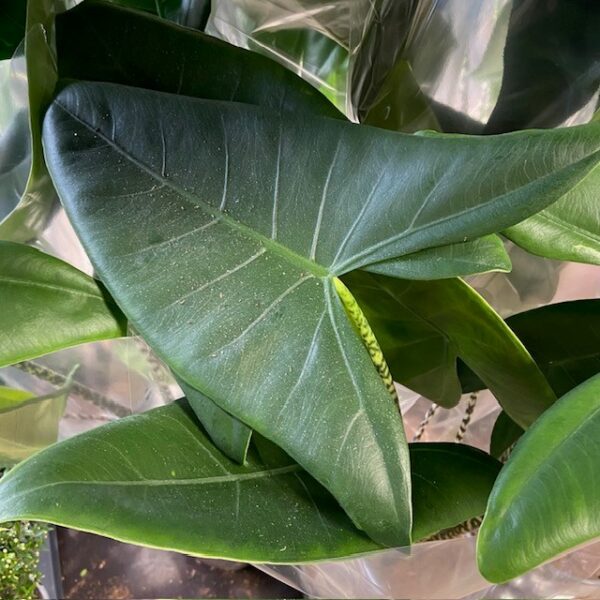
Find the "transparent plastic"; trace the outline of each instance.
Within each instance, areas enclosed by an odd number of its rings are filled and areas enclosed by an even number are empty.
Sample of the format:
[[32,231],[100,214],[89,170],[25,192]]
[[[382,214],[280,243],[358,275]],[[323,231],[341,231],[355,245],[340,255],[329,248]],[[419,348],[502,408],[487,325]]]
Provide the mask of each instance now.
[[[512,129],[507,115],[518,115],[517,128],[566,125],[589,120],[598,102],[598,8],[584,0],[563,3],[526,0],[489,0],[483,3],[459,0],[213,0],[207,31],[237,45],[261,52],[282,63],[316,86],[353,120],[363,120],[375,106],[382,117],[377,125],[386,126],[385,116],[401,100],[405,115],[399,128],[406,130],[431,128],[470,133]],[[433,107],[433,114],[424,119],[423,109],[416,106],[422,94]],[[503,83],[505,57],[512,76]],[[310,47],[317,35],[321,38],[321,48]],[[539,86],[528,86],[535,77],[539,77]],[[527,65],[522,57],[531,57]],[[502,102],[498,102],[503,84]]]
[[[392,0],[214,0],[208,31],[233,43],[271,56],[319,88],[354,121],[369,115],[375,107],[382,126],[393,126],[386,120],[398,99],[399,89],[408,89],[416,108],[396,127],[406,130],[428,127],[479,133],[493,121],[503,83],[504,56],[509,34],[526,32],[528,1],[490,0],[484,3],[459,0],[396,1]],[[383,551],[366,557],[307,565],[275,566],[263,565],[259,567],[312,597],[337,598],[600,598],[600,543],[587,545],[502,586],[492,586],[477,573],[474,535],[451,539],[419,543],[410,548]],[[75,380],[81,387],[70,395],[58,435],[62,439],[118,418],[171,401],[180,391],[167,370],[136,336],[127,339],[84,345],[33,361],[48,372],[66,373],[77,364]],[[600,298],[600,275],[598,267],[540,259],[509,244],[514,270],[510,274],[492,273],[469,278],[470,283],[504,316],[550,303],[581,298]],[[555,61],[568,74],[575,71],[577,81],[554,95],[542,114],[522,119],[522,126],[553,126],[587,121],[597,106],[598,92],[584,87],[597,65],[574,64],[566,54]],[[469,403],[474,401],[467,396],[452,410],[437,409],[422,425],[432,406],[428,400],[405,389],[399,390],[408,439],[456,441]],[[0,185],[2,174],[4,140],[13,119],[27,128],[26,84],[23,65],[14,59],[9,65],[0,64],[0,82],[10,77],[10,85],[0,85]],[[93,269],[62,210],[58,211],[37,243],[45,251],[62,258],[91,274]],[[500,407],[488,392],[479,393],[462,442],[488,450],[490,433]],[[4,383],[43,394],[51,390],[50,383],[12,366],[0,372]],[[15,191],[24,188],[24,182],[13,172]],[[423,109],[423,96],[435,110]]]

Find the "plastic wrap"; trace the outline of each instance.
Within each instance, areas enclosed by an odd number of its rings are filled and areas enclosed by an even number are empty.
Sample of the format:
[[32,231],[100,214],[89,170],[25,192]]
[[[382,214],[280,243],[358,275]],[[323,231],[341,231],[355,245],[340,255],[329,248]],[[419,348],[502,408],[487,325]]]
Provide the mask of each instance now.
[[[548,127],[587,121],[597,106],[600,41],[600,10],[594,2],[575,0],[567,3],[532,0],[491,0],[484,2],[456,0],[214,0],[207,30],[239,46],[256,50],[278,60],[320,89],[352,119],[408,131],[429,128],[468,133],[505,131],[528,127]],[[308,42],[318,34],[327,39],[330,52],[338,57],[334,70],[325,51],[315,52]],[[289,43],[290,32],[295,32],[295,40],[304,39],[306,43]]]
[[[409,131],[426,127],[482,133],[490,122],[500,128],[499,100],[510,105],[511,91],[505,76],[505,52],[516,35],[518,47],[527,38],[532,2],[443,0],[214,0],[208,30],[233,43],[272,56],[316,86],[353,119]],[[468,536],[416,544],[410,549],[394,549],[355,559],[296,566],[260,566],[264,570],[313,597],[366,598],[474,598],[559,597],[600,598],[600,543],[588,545],[503,586],[492,586],[479,575],[475,561],[475,537]],[[71,394],[60,428],[61,439],[124,415],[142,411],[170,400],[180,392],[169,374],[139,338],[90,344],[61,352],[34,362],[63,374],[78,363],[75,380],[98,395],[93,402],[88,394]],[[470,283],[504,316],[545,304],[579,298],[600,297],[600,277],[597,267],[539,259],[511,245],[510,252],[515,267],[511,274],[492,273],[470,278]],[[489,392],[480,392],[475,403],[466,396],[455,409],[431,411],[432,403],[408,390],[399,389],[408,439],[461,441],[488,451],[490,432],[500,408]],[[598,95],[588,84],[595,65],[575,60],[573,51],[564,60],[553,60],[575,83],[551,97],[533,116],[522,116],[518,126],[570,124],[587,120],[595,108]],[[63,212],[59,210],[37,244],[91,274],[92,268]],[[45,394],[48,385],[13,367],[0,372],[6,383]],[[6,121],[0,104],[0,135],[6,135]],[[399,117],[392,117],[399,103],[411,107]],[[461,432],[469,403],[473,409],[463,436]],[[22,92],[17,92],[15,101],[22,102]]]

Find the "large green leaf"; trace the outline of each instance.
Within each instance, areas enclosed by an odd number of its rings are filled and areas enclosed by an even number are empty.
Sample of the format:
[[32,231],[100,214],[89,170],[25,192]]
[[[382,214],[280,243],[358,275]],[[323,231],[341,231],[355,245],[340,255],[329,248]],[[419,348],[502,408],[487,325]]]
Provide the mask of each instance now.
[[149,15],[95,1],[88,1],[57,18],[57,39],[59,74],[64,78],[113,82],[184,95],[262,105],[272,108],[343,118],[330,102],[309,84],[272,60],[196,31],[179,27]]
[[[516,314],[506,319],[506,323],[521,341],[530,353],[558,397],[563,395],[600,371],[600,299],[572,301],[554,304]],[[485,385],[472,371],[460,364],[458,371],[464,393],[485,389]]]
[[[3,408],[0,412],[0,468],[10,467],[57,441],[59,422],[64,412],[68,395],[72,384],[74,369],[69,375],[64,385],[49,394],[38,396],[19,390],[11,390],[3,387],[0,392]],[[12,408],[7,405],[12,399]]]
[[354,272],[345,276],[344,280],[362,307],[380,344],[394,379],[445,406],[451,406],[457,403],[462,392],[456,369],[458,355],[480,375],[505,409],[517,422],[528,425],[555,400],[555,396],[529,354],[504,322],[476,292],[460,279],[451,279],[427,282],[402,280],[361,272]]
[[489,495],[502,465],[484,452],[472,447],[454,443],[416,443],[410,445],[411,468],[413,485],[413,506],[414,514],[413,539],[418,540],[424,539],[444,529],[455,526],[471,518],[483,515]]
[[[0,482],[0,521],[28,518],[53,522],[110,536],[122,540],[200,555],[256,562],[299,562],[360,554],[381,548],[354,527],[329,493],[280,451],[257,436],[244,467],[220,454],[200,428],[186,402],[180,401],[144,414],[126,418],[58,444],[15,468]],[[482,452],[464,445],[442,444],[411,444],[411,467],[415,484],[415,537],[419,539],[482,513],[500,465]]]
[[272,110],[235,103],[215,102],[113,85],[75,84],[62,91],[44,121],[46,158],[66,209],[98,273],[135,327],[177,374],[224,409],[281,446],[334,494],[348,512],[375,540],[392,545],[406,543],[410,522],[407,452],[395,406],[337,296],[332,277],[376,261],[487,234],[544,206],[597,164],[595,128],[472,139],[418,137],[364,127],[332,119],[297,116],[292,120]]
[[184,382],[181,378],[176,378],[187,400],[198,419],[206,430],[213,443],[229,458],[241,464],[245,463],[252,434],[252,430],[246,425],[222,409],[211,399]]
[[547,560],[584,542],[600,536],[600,470],[600,374],[565,395],[537,421],[521,439],[496,482],[478,538],[478,561],[481,572],[489,581],[500,582],[516,577]]
[[256,562],[298,562],[346,556],[378,549],[377,545],[356,529],[330,495],[295,463],[269,446],[250,452],[245,467],[232,462],[218,451],[199,427],[187,403],[177,402],[140,415],[126,418],[62,442],[13,469],[0,483],[0,521],[26,518],[49,521],[110,536],[121,540],[198,555]]
[[25,245],[8,242],[0,242],[0,295],[2,302],[0,313],[0,367],[8,365],[82,343],[126,335],[125,319],[118,309],[93,279],[64,262]]

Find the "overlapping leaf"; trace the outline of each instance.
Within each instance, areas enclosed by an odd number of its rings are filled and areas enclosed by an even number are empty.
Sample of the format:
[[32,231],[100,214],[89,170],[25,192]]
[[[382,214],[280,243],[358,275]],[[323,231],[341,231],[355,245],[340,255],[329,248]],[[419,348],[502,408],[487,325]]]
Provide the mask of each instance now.
[[[600,299],[589,299],[558,303],[512,315],[506,319],[506,323],[528,350],[553,389],[557,396],[561,396],[600,371]],[[485,384],[470,370],[461,363],[458,370],[464,393],[486,388]]]
[[185,381],[215,401],[222,408],[278,444],[332,492],[353,519],[380,543],[406,544],[410,521],[407,452],[397,411],[334,290],[332,276],[378,261],[487,234],[523,218],[558,198],[598,163],[595,128],[472,139],[417,137],[357,126],[332,119],[300,117],[293,119],[248,105],[207,101],[106,84],[78,84],[64,88],[45,119],[45,155],[68,213],[99,274],[138,331]]
[[31,247],[10,242],[0,242],[0,295],[2,302],[0,313],[0,366],[8,365],[82,343],[126,335],[125,318],[111,300],[107,298],[98,283],[72,266]]
[[565,395],[525,433],[496,482],[478,538],[478,561],[481,572],[489,581],[500,582],[516,577],[547,560],[575,546],[600,535],[600,473],[598,466],[600,459],[600,374]]
[[222,409],[212,400],[180,379],[177,380],[190,406],[214,443],[225,455],[241,464],[245,463],[252,434],[252,429]]
[[554,259],[575,261],[600,265],[600,204],[598,200],[600,187],[600,169],[596,168],[570,192],[551,206],[520,223],[506,230],[504,234],[515,243],[532,253]]
[[[381,548],[356,529],[329,493],[281,451],[256,435],[245,467],[232,462],[216,450],[198,424],[186,402],[178,402],[104,426],[54,446],[15,468],[0,482],[0,521],[27,518],[49,521],[103,534],[122,540],[194,554],[255,562],[300,562],[362,554]],[[472,447],[450,444],[414,444],[410,446],[416,510],[414,536],[420,538],[482,513],[499,467],[497,462]],[[79,459],[83,452],[89,458],[82,470]]]
[[[107,81],[198,97],[241,102],[314,115],[342,118],[341,114],[310,85],[275,62],[202,34],[176,27],[150,16],[92,0],[57,18],[59,72],[63,78]],[[475,240],[416,253],[403,259],[388,261],[372,267],[393,276],[398,272],[405,277],[448,277],[492,270],[508,270],[510,262],[497,236],[489,236],[481,240]],[[153,39],[161,39],[160,47],[153,43]],[[116,20],[120,22],[120,27],[113,27]]]
[[262,105],[272,108],[343,118],[330,102],[309,84],[272,60],[197,31],[182,28],[152,16],[94,0],[86,2],[57,18],[57,41],[59,74],[63,78],[113,82],[184,95]]
[[479,295],[460,279],[451,279],[425,282],[401,280],[354,271],[343,278],[362,307],[383,350],[394,379],[445,406],[454,406],[460,398],[461,388],[456,369],[457,357],[468,363],[485,381],[508,413],[520,423],[529,424],[555,400],[554,394],[530,355],[504,322]]

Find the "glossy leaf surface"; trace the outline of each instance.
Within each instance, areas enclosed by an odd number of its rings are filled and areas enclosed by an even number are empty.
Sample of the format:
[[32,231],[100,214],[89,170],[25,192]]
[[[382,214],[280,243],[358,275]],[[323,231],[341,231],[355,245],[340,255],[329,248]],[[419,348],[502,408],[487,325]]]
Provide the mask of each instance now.
[[[356,555],[381,548],[358,531],[326,490],[274,446],[255,436],[256,446],[249,451],[247,465],[241,466],[224,457],[209,441],[186,402],[180,401],[141,415],[129,417],[58,444],[16,468],[0,484],[0,520],[35,518],[103,534],[122,540],[194,554],[257,562],[296,562]],[[414,536],[419,539],[482,513],[500,464],[476,449],[456,444],[414,444],[410,445],[416,509]],[[83,454],[89,458],[83,470],[76,460]]]
[[245,463],[252,434],[252,430],[246,425],[225,411],[212,400],[197,390],[185,383],[181,378],[176,378],[190,406],[213,442],[226,456],[240,464]]
[[426,282],[402,280],[355,271],[345,276],[344,280],[363,309],[379,342],[395,380],[445,406],[454,406],[460,398],[461,388],[456,369],[458,355],[480,374],[508,413],[518,422],[529,424],[555,400],[555,396],[529,354],[499,316],[470,286],[459,279],[451,279]]
[[26,245],[0,241],[0,296],[2,300],[2,309],[0,313],[0,366],[8,365],[82,343],[126,335],[125,319],[116,306],[108,300],[96,281],[64,262]]
[[566,394],[552,407],[524,434],[496,482],[478,538],[478,561],[481,572],[489,581],[500,582],[516,577],[555,556],[586,541],[600,536],[600,472],[598,468],[600,461],[600,374]]
[[[328,492],[295,463],[269,448],[250,451],[246,467],[229,460],[215,448],[199,426],[189,406],[181,401],[149,412],[120,420],[60,443],[15,468],[0,482],[0,521],[27,518],[49,521],[110,536],[120,540],[204,556],[255,562],[298,562],[351,555],[380,548],[356,529]],[[81,465],[80,456],[86,456],[85,467]]]
[[[292,121],[270,110],[239,104],[208,101],[106,84],[76,84],[63,90],[47,115],[45,126],[46,157],[64,204],[97,272],[133,324],[177,374],[224,409],[281,446],[334,494],[351,516],[376,540],[391,545],[406,544],[410,520],[406,448],[397,411],[333,289],[332,276],[373,262],[485,234],[536,210],[584,176],[596,163],[596,142],[586,129],[523,135],[529,142],[523,147],[520,135],[480,139],[416,137],[359,126],[334,119],[297,117]],[[483,154],[494,164],[477,180]],[[539,168],[523,170],[523,150]],[[434,163],[425,176],[412,166]],[[460,164],[461,179],[448,179]],[[318,398],[329,398],[325,410]]]
[[[507,324],[526,347],[547,379],[557,396],[561,396],[600,371],[600,299],[572,301],[554,304],[516,314],[506,319]],[[459,365],[459,375],[464,393],[486,388],[485,384],[463,365]]]
[[57,18],[57,40],[59,73],[62,78],[112,82],[190,96],[262,105],[272,108],[343,118],[330,102],[309,84],[272,60],[197,31],[182,28],[154,17],[101,2],[86,2]]

